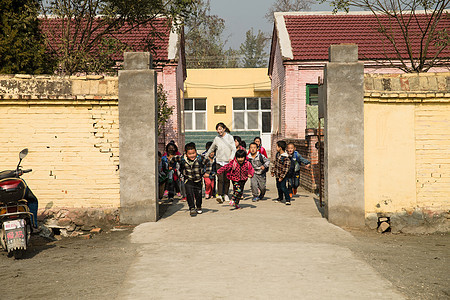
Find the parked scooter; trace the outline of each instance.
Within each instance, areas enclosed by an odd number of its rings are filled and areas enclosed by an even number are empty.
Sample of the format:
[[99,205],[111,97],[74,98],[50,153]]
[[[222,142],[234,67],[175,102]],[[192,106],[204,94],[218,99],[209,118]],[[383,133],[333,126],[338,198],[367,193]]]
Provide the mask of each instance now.
[[[0,235],[0,242],[3,249],[7,251],[9,256],[13,256],[17,259],[22,257],[26,251],[35,222],[35,216],[30,211],[27,200],[27,194],[31,193],[27,186],[26,182],[19,177],[26,173],[31,172],[31,169],[22,169],[20,165],[22,160],[28,153],[28,149],[23,149],[19,154],[19,161],[16,170],[7,170],[0,172],[0,224],[1,228]],[[36,199],[33,194],[33,198]]]

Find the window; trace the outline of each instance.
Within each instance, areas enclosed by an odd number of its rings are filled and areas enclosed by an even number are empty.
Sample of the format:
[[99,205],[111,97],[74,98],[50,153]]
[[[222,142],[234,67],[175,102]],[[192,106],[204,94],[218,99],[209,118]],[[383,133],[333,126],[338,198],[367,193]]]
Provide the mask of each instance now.
[[206,130],[206,98],[198,98],[200,99],[192,98],[185,98],[184,101],[184,123],[186,131],[202,131]]
[[316,84],[307,84],[306,87],[306,104],[311,105],[318,105],[318,85]]
[[263,133],[271,133],[271,98],[248,97],[246,98],[241,97],[233,98],[233,130],[259,130]]
[[306,87],[306,110],[307,128],[318,128],[318,98],[319,100],[318,93],[318,85],[316,84],[307,84]]

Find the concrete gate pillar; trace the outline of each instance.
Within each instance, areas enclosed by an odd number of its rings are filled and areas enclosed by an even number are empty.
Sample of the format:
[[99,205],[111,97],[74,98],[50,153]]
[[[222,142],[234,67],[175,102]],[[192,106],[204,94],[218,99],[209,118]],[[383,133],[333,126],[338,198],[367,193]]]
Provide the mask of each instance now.
[[331,45],[329,49],[329,63],[325,66],[324,79],[325,105],[324,109],[325,117],[324,171],[325,177],[325,199],[327,203],[327,209],[326,214],[329,221],[335,225],[347,227],[364,227],[365,213],[364,188],[364,65],[358,61],[358,50],[357,45]]
[[150,221],[157,221],[159,212],[158,203],[158,190],[157,123],[157,92],[156,71],[149,69],[151,65],[151,58],[150,53],[136,52],[125,52],[124,57],[124,70],[119,71],[119,125],[120,147],[120,222],[127,224],[138,224]]

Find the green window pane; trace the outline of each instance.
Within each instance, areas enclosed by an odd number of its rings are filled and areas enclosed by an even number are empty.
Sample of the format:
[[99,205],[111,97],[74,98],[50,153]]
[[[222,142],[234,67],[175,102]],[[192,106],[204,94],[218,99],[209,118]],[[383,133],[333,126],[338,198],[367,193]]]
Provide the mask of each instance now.
[[193,109],[193,99],[192,99],[186,98],[188,99],[184,99],[184,110],[188,111],[192,111]]
[[257,98],[247,98],[247,109],[250,110],[258,110],[259,108],[259,99]]
[[234,98],[233,101],[233,110],[245,110],[245,98]]

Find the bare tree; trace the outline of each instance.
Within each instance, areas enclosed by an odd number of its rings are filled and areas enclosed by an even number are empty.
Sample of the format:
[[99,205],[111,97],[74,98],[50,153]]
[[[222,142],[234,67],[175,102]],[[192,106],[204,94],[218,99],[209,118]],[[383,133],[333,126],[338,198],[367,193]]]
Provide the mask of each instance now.
[[274,12],[305,11],[309,11],[310,9],[311,4],[315,3],[317,1],[311,0],[276,0],[275,2],[269,9],[265,16],[265,18],[269,21],[267,22],[273,23],[274,21]]
[[150,26],[154,29],[145,40],[145,51],[155,51],[155,42],[160,36],[153,26],[153,20],[166,15],[168,30],[170,30],[169,22],[189,13],[193,0],[149,0],[145,1],[125,0],[51,0],[42,2],[43,24],[46,35],[51,52],[57,60],[61,74],[71,74],[79,72],[88,73],[108,72],[114,64],[113,57],[128,47],[116,37],[119,35],[134,30],[140,26]]
[[448,52],[448,48],[450,41],[450,13],[445,9],[449,9],[450,0],[335,0],[330,2],[334,7],[334,12],[341,10],[348,12],[350,7],[355,7],[371,11],[375,17],[379,26],[378,30],[385,39],[389,47],[385,47],[384,51],[385,59],[390,66],[396,67],[406,72],[427,72],[431,67],[450,66],[450,56]]

